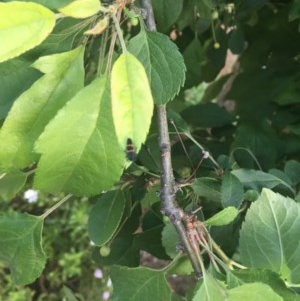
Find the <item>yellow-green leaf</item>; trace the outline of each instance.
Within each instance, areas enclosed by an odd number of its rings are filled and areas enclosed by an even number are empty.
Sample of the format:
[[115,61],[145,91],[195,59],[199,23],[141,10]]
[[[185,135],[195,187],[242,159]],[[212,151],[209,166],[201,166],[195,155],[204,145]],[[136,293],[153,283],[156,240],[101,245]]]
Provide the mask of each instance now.
[[21,2],[13,1],[8,3],[0,3],[0,39],[1,43],[0,52],[0,62],[4,61],[17,56],[33,48],[41,43],[51,32],[55,24],[55,14],[48,9],[39,4],[28,2]]
[[75,0],[66,6],[62,8],[59,9],[60,12],[67,16],[75,18],[86,18],[91,16],[97,13],[100,9],[101,5],[99,0]]
[[147,76],[143,66],[133,55],[127,52],[121,55],[115,63],[112,70],[111,79],[112,106],[114,123],[116,132],[120,145],[125,148],[127,138],[131,138],[137,151],[140,149],[141,145],[145,140],[149,129],[153,112],[153,108],[154,104]]

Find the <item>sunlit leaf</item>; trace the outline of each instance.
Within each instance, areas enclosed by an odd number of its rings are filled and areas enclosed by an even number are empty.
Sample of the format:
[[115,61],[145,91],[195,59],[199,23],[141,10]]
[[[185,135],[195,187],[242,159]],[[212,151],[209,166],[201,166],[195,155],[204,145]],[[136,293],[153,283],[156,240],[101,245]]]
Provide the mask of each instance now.
[[226,225],[230,223],[236,218],[238,214],[238,210],[234,207],[230,206],[231,207],[227,207],[210,218],[205,221],[205,224],[209,226],[221,226]]
[[292,199],[284,197],[267,189],[263,189],[260,198],[254,202],[248,212],[240,234],[240,251],[242,263],[247,266],[257,268],[267,268],[281,274],[286,281],[295,283],[299,283],[300,279],[300,246],[296,238],[300,230],[300,204],[295,203]]
[[46,128],[45,132],[41,135],[36,145],[36,150],[43,155],[38,165],[35,181],[35,185],[38,189],[50,192],[57,192],[59,191],[70,192],[76,195],[94,195],[111,187],[119,178],[121,174],[125,158],[124,152],[120,148],[115,135],[112,118],[109,86],[106,77],[97,78],[89,85],[83,89],[59,111],[57,115]]
[[9,267],[13,278],[16,284],[21,285],[29,284],[39,277],[43,270],[46,262],[46,256],[43,251],[41,244],[41,239],[43,224],[43,219],[31,215],[25,214],[14,213],[6,215],[0,215],[0,259],[4,261]]
[[121,147],[126,148],[126,142],[128,138],[132,139],[137,152],[140,149],[141,145],[145,140],[148,133],[151,121],[154,105],[148,81],[148,79],[143,66],[133,55],[127,52],[121,55],[115,63],[112,70],[111,79],[112,106],[113,112],[113,119],[117,136]]
[[99,10],[101,6],[100,1],[98,0],[75,0],[66,6],[59,9],[58,8],[59,11],[67,16],[75,18],[86,18],[96,14]]
[[48,9],[39,4],[28,2],[25,3],[14,1],[7,3],[0,3],[0,38],[1,42],[0,53],[0,62],[4,61],[19,55],[32,48],[40,44],[51,32],[55,24],[55,14]]
[[[6,168],[22,168],[37,160],[38,156],[33,153],[33,146],[36,140],[43,131],[48,122],[53,118],[59,109],[83,87],[84,76],[83,63],[83,48],[80,47],[69,52],[42,57],[35,62],[33,66],[45,74],[17,99],[14,104],[0,131],[1,148],[0,149],[0,165]],[[52,144],[51,148],[55,147]]]

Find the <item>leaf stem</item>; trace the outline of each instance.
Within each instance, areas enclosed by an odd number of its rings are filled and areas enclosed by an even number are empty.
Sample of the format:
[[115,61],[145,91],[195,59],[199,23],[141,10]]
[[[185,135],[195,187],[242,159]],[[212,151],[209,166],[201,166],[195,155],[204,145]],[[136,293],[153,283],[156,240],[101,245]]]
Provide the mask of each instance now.
[[[123,53],[127,52],[127,49],[124,41],[122,32],[120,26],[118,18],[116,17],[114,13],[111,14],[111,15],[117,32],[119,40],[121,44],[122,50]],[[119,18],[119,15],[121,11],[120,8],[117,13]]]
[[69,194],[63,198],[57,203],[49,209],[43,214],[42,213],[41,218],[45,219],[48,215],[49,215],[59,207],[73,196],[72,194]]

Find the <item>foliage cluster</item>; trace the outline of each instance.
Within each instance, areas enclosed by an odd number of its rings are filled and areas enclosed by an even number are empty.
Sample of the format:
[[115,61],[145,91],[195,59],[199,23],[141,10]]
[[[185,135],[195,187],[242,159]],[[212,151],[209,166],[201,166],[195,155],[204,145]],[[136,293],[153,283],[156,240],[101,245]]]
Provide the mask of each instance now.
[[[71,237],[58,241],[55,252],[70,253],[57,265],[62,283],[73,274],[84,280],[86,273],[73,267],[88,261],[86,271],[94,265],[87,260],[88,236],[96,245],[91,256],[99,266],[110,266],[114,292],[112,300],[256,300],[298,300],[297,288],[300,282],[299,215],[300,151],[299,78],[300,34],[299,30],[300,6],[298,1],[237,0],[230,2],[223,0],[151,0],[158,31],[148,31],[142,17],[149,18],[144,9],[148,0],[124,1],[72,0],[54,1],[0,1],[0,38],[3,42],[0,51],[0,117],[2,121],[0,133],[0,186],[1,208],[7,211],[0,216],[0,259],[7,265],[16,284],[25,286],[47,272],[46,257],[52,256],[50,246],[70,228]],[[189,224],[189,239],[201,245],[193,248],[202,267],[201,279],[181,296],[173,292],[168,281],[172,275],[181,276],[193,273],[192,265],[183,252],[178,252],[178,235],[163,215],[157,193],[160,188],[162,146],[158,145],[157,114],[153,114],[154,108],[166,106],[170,129],[172,165],[178,189],[176,199],[178,206],[198,217]],[[23,207],[19,195],[25,188],[32,187],[42,192],[53,202],[58,195],[63,198],[47,209],[44,204],[36,211]],[[169,264],[159,271],[140,266],[140,251],[145,251],[160,259],[169,260]],[[88,228],[86,233],[71,222],[76,216]],[[136,162],[129,161],[128,151],[139,153]],[[76,300],[71,292],[67,291],[66,300]],[[42,235],[44,222],[46,235]],[[55,289],[59,285],[52,279]]]

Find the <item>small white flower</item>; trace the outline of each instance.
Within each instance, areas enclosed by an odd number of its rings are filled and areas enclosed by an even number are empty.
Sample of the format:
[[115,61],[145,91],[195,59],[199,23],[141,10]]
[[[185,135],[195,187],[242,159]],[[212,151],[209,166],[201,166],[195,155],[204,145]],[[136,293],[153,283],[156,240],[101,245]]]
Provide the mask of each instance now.
[[90,245],[93,246],[95,246],[95,243],[92,241],[90,241]]
[[103,277],[103,273],[101,269],[96,269],[94,272],[94,277],[100,279]]
[[205,151],[202,151],[203,159],[205,159],[209,158],[209,152]]
[[38,191],[31,189],[29,189],[24,192],[24,196],[23,196],[28,202],[29,203],[33,203],[37,202],[38,198]]
[[109,291],[105,291],[102,295],[102,300],[108,300],[110,297],[110,292]]
[[112,286],[112,282],[110,278],[109,278],[106,285],[108,286],[106,287],[111,287]]

